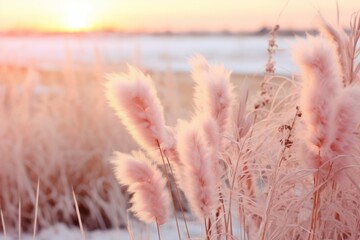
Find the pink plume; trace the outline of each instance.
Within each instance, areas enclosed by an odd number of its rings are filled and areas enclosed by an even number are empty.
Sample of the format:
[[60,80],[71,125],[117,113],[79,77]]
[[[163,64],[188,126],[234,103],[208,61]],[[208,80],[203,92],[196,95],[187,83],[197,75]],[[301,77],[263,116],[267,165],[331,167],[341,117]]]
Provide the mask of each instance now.
[[248,81],[244,81],[240,88],[239,96],[239,100],[237,101],[238,105],[235,116],[235,125],[234,127],[235,139],[239,140],[240,139],[244,137],[250,130],[254,122],[255,114],[253,113],[246,115],[246,108],[248,99],[249,91],[249,85]]
[[198,126],[201,127],[202,132],[204,136],[204,138],[209,148],[211,149],[218,154],[220,145],[221,135],[220,137],[219,127],[217,124],[216,120],[210,116],[202,115],[201,116],[197,116],[193,121],[197,122]]
[[354,134],[359,123],[360,117],[359,109],[360,107],[360,87],[346,87],[341,93],[336,102],[336,116],[334,130],[334,137],[332,142],[330,146],[335,163],[335,172],[339,169],[356,163],[353,156],[356,154],[354,144],[357,140]]
[[108,81],[105,85],[106,91],[106,96],[110,105],[115,111],[126,128],[132,136],[143,149],[152,152],[158,152],[158,143],[163,150],[175,147],[174,138],[165,128],[163,109],[158,97],[154,86],[150,77],[145,75],[136,68],[129,66],[129,72],[126,74],[115,74],[107,76]]
[[349,72],[348,65],[350,64],[350,60],[348,54],[348,48],[347,44],[349,41],[349,39],[347,35],[342,29],[333,27],[330,23],[328,23],[320,14],[319,19],[319,29],[323,36],[329,40],[334,46],[336,51],[337,63],[337,67],[339,68],[339,72],[341,76],[342,83],[347,86],[351,81],[353,79],[348,79],[350,73]]
[[219,127],[220,134],[223,135],[228,130],[231,112],[233,97],[233,88],[230,82],[230,72],[226,71],[223,66],[217,66],[209,65],[204,57],[200,56],[197,56],[189,60],[192,68],[192,75],[196,85],[194,98],[196,110],[198,114],[207,114],[215,119]]
[[221,177],[222,175],[221,168],[219,160],[221,156],[219,155],[220,153],[220,148],[221,138],[219,130],[219,128],[215,119],[214,119],[210,116],[198,116],[197,118],[193,120],[198,127],[198,129],[203,135],[203,139],[204,139],[210,154],[209,158],[209,162],[210,160],[213,167],[212,172],[216,185],[218,187],[221,183]]
[[[298,41],[293,50],[293,56],[296,62],[300,67],[302,77],[301,108],[303,112],[303,117],[306,127],[305,138],[305,142],[312,155],[318,155],[319,152],[326,155],[333,137],[333,131],[335,120],[334,100],[338,94],[341,88],[340,83],[340,75],[337,66],[337,61],[334,56],[332,46],[321,38],[308,37],[307,41]],[[308,164],[312,167],[318,168],[323,163],[318,159],[312,159]]]
[[116,152],[112,161],[115,167],[115,173],[119,183],[128,186],[128,191],[134,194],[131,200],[132,204],[131,209],[140,220],[146,223],[150,223],[155,221],[159,224],[163,224],[167,221],[169,214],[168,210],[170,203],[169,193],[165,188],[166,182],[159,170],[153,166],[149,164],[149,160],[140,152],[133,153],[133,156],[126,154]]
[[191,207],[198,218],[202,219],[210,217],[215,205],[217,201],[216,194],[216,181],[212,174],[214,166],[212,161],[210,159],[209,151],[206,146],[206,143],[197,124],[193,122],[191,123],[179,122],[177,129],[177,148],[181,162],[183,163],[183,170],[181,187],[182,187]]

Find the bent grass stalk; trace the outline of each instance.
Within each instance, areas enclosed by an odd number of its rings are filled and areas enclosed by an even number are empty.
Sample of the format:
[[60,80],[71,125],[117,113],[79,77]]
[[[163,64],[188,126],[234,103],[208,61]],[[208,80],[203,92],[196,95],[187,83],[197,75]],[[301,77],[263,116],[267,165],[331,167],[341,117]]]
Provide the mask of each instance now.
[[[177,201],[179,205],[181,211],[185,226],[187,234],[188,239],[192,239],[190,237],[189,229],[188,228],[187,221],[185,216],[183,207],[181,202],[181,198],[179,189],[176,183],[175,176],[173,172],[172,167],[169,160],[167,156],[165,154],[165,157],[167,161],[171,174],[172,178],[174,182],[174,186],[175,188]],[[161,149],[160,150],[161,152]]]
[[274,170],[273,179],[274,183],[272,188],[270,185],[269,195],[268,196],[268,200],[266,204],[264,218],[262,224],[261,222],[260,231],[260,236],[261,240],[265,240],[266,232],[267,231],[268,219],[270,212],[270,205],[273,199],[273,195],[274,195],[277,184],[278,178],[278,172],[280,168],[282,163],[285,159],[285,154],[286,150],[292,146],[292,141],[291,143],[290,139],[292,135],[292,132],[295,126],[296,120],[299,117],[301,117],[301,112],[299,108],[300,107],[296,107],[296,112],[292,122],[289,128],[289,131],[287,137],[282,141],[283,147],[281,151],[280,158],[279,158]]
[[157,218],[156,220],[157,233],[158,235],[158,240],[161,240],[160,229],[160,227]]
[[[332,164],[331,162],[330,165],[328,173],[325,179],[322,179],[323,183],[320,184],[320,167],[317,169],[314,175],[314,188],[315,190],[313,194],[313,204],[312,208],[311,215],[310,229],[308,239],[315,239],[316,234],[316,230],[319,214],[321,201],[320,198],[320,194],[326,185],[328,180],[330,179],[330,175],[332,170]],[[335,182],[333,182],[331,188],[332,192],[331,193],[331,197],[333,194],[333,192],[335,188]],[[338,214],[339,213],[335,213],[335,219],[340,218]],[[320,151],[319,150],[318,158],[320,159]],[[320,160],[318,161],[321,162]]]
[[[216,227],[216,231],[219,236],[221,235],[221,226],[222,228],[220,221],[220,214],[222,210],[223,214],[224,226],[227,226],[227,218],[226,211],[224,203],[223,195],[221,189],[221,182],[219,187],[218,185],[218,193],[220,204],[216,210],[215,217]],[[226,233],[226,239],[228,239],[228,235],[226,230],[225,229]],[[232,234],[232,230],[231,228],[231,232]]]
[[21,213],[21,199],[19,199],[18,204],[18,239],[21,240],[22,227],[21,224],[21,218],[22,214]]
[[[158,140],[156,140],[161,156],[164,169],[167,181],[167,186],[171,196],[173,205],[173,213],[175,218],[177,231],[178,235],[178,239],[181,240],[181,235],[179,227],[178,219],[176,214],[176,210],[175,199],[172,193],[171,184],[169,175],[164,158],[163,152],[161,148]],[[180,201],[179,199],[178,201]]]
[[209,232],[210,230],[210,221],[208,225],[207,220],[208,219],[204,218],[204,224],[205,232],[206,240],[210,240],[211,239],[210,236]]
[[313,194],[313,203],[311,219],[310,228],[308,239],[308,240],[313,239],[311,240],[315,239],[316,233],[316,227],[318,215],[320,200],[320,194],[319,183],[320,173],[319,175],[320,169],[318,169],[314,175],[314,188],[315,190]]
[[35,210],[34,223],[33,236],[33,240],[36,238],[37,222],[38,213],[39,197],[39,179],[38,177],[37,188],[36,195]]
[[0,209],[0,213],[2,226],[5,240],[7,239],[6,225],[5,224],[4,217],[2,209]]
[[[239,166],[241,157],[241,153],[243,149],[245,142],[245,140],[241,146],[240,146],[239,150],[239,154],[236,160],[235,168],[232,174],[231,184],[229,194],[229,207],[228,211],[226,224],[225,229],[226,233],[230,232],[229,231],[229,227],[230,227],[230,231],[232,235],[232,214],[231,210],[232,206],[232,197],[235,185],[236,178],[238,173],[237,173]],[[245,224],[245,214],[243,214],[244,218],[244,223]],[[246,227],[244,224],[244,232],[245,232],[245,227]],[[239,140],[236,142],[239,143]],[[251,186],[253,186],[252,183]]]
[[80,230],[82,238],[82,240],[86,240],[85,233],[83,226],[81,217],[78,204],[75,193],[73,188],[72,187],[72,192],[75,206],[76,210],[76,212],[78,220]]
[[129,216],[127,213],[127,230],[130,240],[135,240],[135,238],[133,232],[132,225],[131,225]]
[[212,232],[211,227],[212,229],[212,224],[210,216],[208,219],[208,228],[207,232],[209,236],[209,238],[211,238]]

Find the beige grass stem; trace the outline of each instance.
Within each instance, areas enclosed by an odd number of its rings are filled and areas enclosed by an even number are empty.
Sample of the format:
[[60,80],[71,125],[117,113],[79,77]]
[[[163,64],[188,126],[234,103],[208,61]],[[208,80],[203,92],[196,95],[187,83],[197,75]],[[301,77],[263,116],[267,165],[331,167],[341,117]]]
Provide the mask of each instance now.
[[75,193],[73,188],[72,187],[72,192],[75,206],[78,220],[79,224],[79,227],[81,232],[82,240],[86,240],[85,233],[84,231],[82,222],[80,213],[79,208],[76,197]]
[[[241,155],[239,154],[238,158],[236,160],[234,172],[232,174],[231,184],[230,188],[229,197],[229,207],[228,211],[226,224],[225,229],[226,233],[228,233],[230,227],[230,231],[232,235],[233,230],[232,229],[232,215],[231,211],[232,205],[232,198],[235,185],[236,178],[238,169],[239,169],[240,159]],[[240,152],[242,151],[245,142],[243,142],[243,143],[240,147]],[[251,186],[253,187],[252,183]],[[245,221],[244,222],[245,224]],[[244,230],[245,232],[245,229]]]
[[319,184],[319,176],[320,178],[319,170],[317,170],[317,171],[314,175],[314,188],[315,190],[313,194],[313,201],[312,214],[309,233],[308,240],[314,240],[316,235],[316,227],[318,215],[318,211],[320,202],[320,189],[318,188]]
[[158,240],[161,240],[160,229],[160,227],[157,220],[156,219],[156,223],[158,238]]
[[[162,160],[163,165],[167,181],[167,186],[170,193],[172,192],[171,188],[171,184],[169,174],[166,165],[163,152],[160,146],[160,144],[158,140],[156,140],[156,141],[158,145],[158,149],[159,149]],[[178,239],[181,240],[181,236],[179,226],[178,219],[176,214],[176,210],[175,199],[173,195],[174,194],[170,194],[172,199],[173,207],[173,212],[176,223],[177,231],[178,235]]]
[[19,199],[18,204],[18,239],[21,240],[22,237],[21,236],[22,231],[21,222],[21,199]]
[[133,232],[132,225],[131,225],[129,216],[127,214],[127,230],[129,235],[129,239],[131,240],[135,240],[135,238]]
[[204,224],[205,230],[206,240],[210,240],[211,239],[210,236],[209,231],[210,227],[207,223],[207,219],[205,217],[204,219]]
[[7,239],[7,235],[5,222],[3,213],[2,209],[0,209],[0,213],[2,226],[4,235],[4,239],[6,240]]
[[37,228],[37,220],[38,214],[39,198],[39,179],[38,177],[37,186],[36,196],[35,209],[34,223],[33,234],[33,240],[35,240],[36,236]]
[[169,160],[167,156],[165,155],[167,162],[168,163],[172,178],[175,184],[174,185],[175,190],[176,192],[176,196],[182,215],[184,223],[185,226],[188,239],[191,239],[190,234],[188,227],[187,221],[185,216],[183,207],[181,202],[181,198],[179,189],[176,183],[175,176],[171,165]]

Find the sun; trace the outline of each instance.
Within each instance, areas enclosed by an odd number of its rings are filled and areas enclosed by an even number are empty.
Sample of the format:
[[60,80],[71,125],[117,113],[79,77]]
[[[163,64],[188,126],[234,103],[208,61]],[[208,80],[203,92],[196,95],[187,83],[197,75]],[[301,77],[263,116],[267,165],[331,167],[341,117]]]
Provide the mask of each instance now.
[[91,23],[88,16],[84,13],[82,13],[70,11],[65,18],[65,28],[70,31],[78,31],[87,30],[91,27]]
[[86,31],[88,31],[92,29],[93,25],[91,17],[91,12],[89,6],[80,1],[75,3],[75,1],[71,3],[70,3],[65,6],[64,7],[62,12],[63,26],[64,30],[71,32]]

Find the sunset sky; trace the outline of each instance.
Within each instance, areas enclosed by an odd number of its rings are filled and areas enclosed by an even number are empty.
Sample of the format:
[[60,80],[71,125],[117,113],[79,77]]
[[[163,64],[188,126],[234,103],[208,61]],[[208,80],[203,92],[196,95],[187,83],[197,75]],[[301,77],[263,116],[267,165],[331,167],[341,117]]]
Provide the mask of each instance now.
[[[313,27],[316,21],[316,17],[318,10],[331,22],[336,23],[336,0],[223,0],[63,0],[59,1],[43,0],[0,0],[0,31],[9,31],[16,30],[61,32],[84,31],[111,29],[130,32],[148,32],[171,31],[177,32],[192,31],[220,31],[224,30],[235,31],[255,31],[264,26],[272,26],[278,22],[283,29],[305,29]],[[360,9],[360,0],[338,0],[340,12],[340,24],[347,27],[351,13]]]

